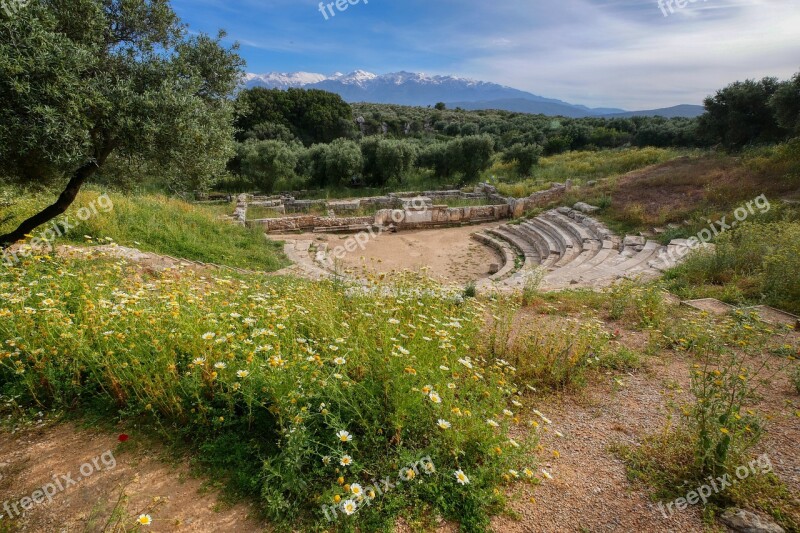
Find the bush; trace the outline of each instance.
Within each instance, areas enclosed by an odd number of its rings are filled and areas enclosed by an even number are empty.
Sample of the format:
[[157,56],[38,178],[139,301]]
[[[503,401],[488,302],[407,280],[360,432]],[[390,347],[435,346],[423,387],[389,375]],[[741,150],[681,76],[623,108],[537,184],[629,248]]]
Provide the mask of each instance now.
[[541,146],[535,145],[518,143],[510,147],[503,155],[502,159],[504,163],[516,162],[517,166],[517,173],[522,176],[527,174],[533,166],[537,164],[543,152]]
[[625,319],[640,328],[656,328],[660,326],[666,316],[666,308],[662,288],[657,284],[642,285],[632,281],[627,280],[616,283],[608,290],[610,301],[610,308],[609,317],[613,320]]
[[[514,367],[478,349],[487,311],[493,313],[495,305],[451,293],[419,279],[401,279],[370,292],[336,283],[253,276],[220,277],[197,274],[148,273],[146,278],[115,262],[55,261],[37,256],[22,268],[0,268],[0,285],[5,293],[0,309],[0,337],[10,340],[0,350],[0,393],[39,408],[64,407],[94,411],[190,444],[203,463],[226,474],[236,490],[260,498],[264,512],[279,526],[304,530],[328,526],[324,515],[337,514],[337,529],[388,529],[403,510],[417,505],[462,524],[467,531],[485,530],[489,515],[504,508],[502,484],[517,477],[534,483],[533,465],[523,462],[536,442],[510,438],[521,421],[522,394],[513,383]],[[399,484],[350,517],[334,504],[371,497],[372,486],[386,476],[420,481]],[[455,472],[464,471],[470,483],[459,484]],[[30,294],[31,283],[36,283],[36,297]]]
[[595,320],[560,319],[556,322],[549,320],[545,317],[537,317],[534,325],[513,342],[508,359],[517,370],[517,377],[528,386],[562,390],[571,386],[583,386],[586,369],[600,363],[606,356],[610,337],[603,329],[602,322]]
[[237,146],[241,176],[264,193],[273,193],[279,180],[283,183],[291,182],[295,176],[294,172],[298,161],[298,148],[281,141],[275,140],[267,140],[261,141],[249,140]]

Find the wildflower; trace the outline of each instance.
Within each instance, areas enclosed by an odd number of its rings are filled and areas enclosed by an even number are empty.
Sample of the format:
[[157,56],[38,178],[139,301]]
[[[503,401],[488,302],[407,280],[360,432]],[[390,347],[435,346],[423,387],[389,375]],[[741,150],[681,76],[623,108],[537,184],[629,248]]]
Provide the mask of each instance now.
[[548,480],[552,480],[553,479],[552,475],[548,472],[546,470],[542,469],[541,471],[544,477],[548,479]]
[[205,361],[205,358],[199,357],[197,358],[195,358],[192,363],[195,365],[200,366],[204,365]]
[[322,459],[323,464],[327,466],[328,465],[330,464],[332,458],[329,456],[324,456]]
[[138,524],[147,526],[151,525],[152,521],[152,519],[150,515],[146,514],[143,514],[138,517],[137,522]]
[[456,385],[453,383],[448,383],[447,387],[452,390],[456,389]]
[[355,501],[351,499],[348,499],[341,504],[341,508],[344,513],[349,516],[354,514],[357,510],[357,506]]
[[499,424],[495,421],[492,419],[487,419],[487,424],[491,426],[492,427],[499,427]]
[[451,427],[451,423],[443,419],[439,419],[437,423],[438,427],[444,430],[448,429]]
[[459,469],[459,470],[455,471],[454,474],[456,479],[459,484],[464,485],[471,483],[469,479],[463,471]]
[[249,371],[245,370],[238,370],[236,374],[237,376],[238,377],[243,379],[249,376]]
[[507,409],[504,409],[503,412],[504,415],[508,417],[513,417],[513,412]]
[[553,423],[551,421],[540,412],[539,411],[534,409],[533,412],[533,413],[541,418],[545,423],[549,424]]
[[389,324],[397,325],[400,324],[400,321],[396,319],[392,318],[391,317],[388,321]]
[[408,468],[404,468],[401,472],[401,476],[407,481],[411,481],[416,477],[416,473],[412,469]]
[[426,474],[426,475],[430,475],[436,472],[435,465],[430,461],[422,463],[423,469]]
[[352,457],[348,455],[343,455],[340,460],[340,465],[343,466],[348,467],[352,465]]
[[227,365],[223,362],[218,362],[214,364],[214,368],[219,369],[225,369]]
[[213,332],[207,332],[202,335],[203,340],[211,340],[215,338],[216,336],[217,335]]
[[349,432],[344,430],[341,430],[337,432],[337,437],[340,441],[344,443],[352,441],[352,437],[350,433]]
[[517,407],[521,407],[524,405],[520,402],[515,400],[512,400],[512,404]]
[[333,361],[335,364],[340,366],[346,364],[346,359],[342,357],[336,357]]
[[429,394],[429,400],[435,404],[439,404],[442,402],[441,398],[437,392],[433,391]]
[[523,471],[524,475],[529,478],[531,478],[534,476],[534,472],[529,468],[526,467]]
[[357,496],[361,496],[363,493],[363,489],[360,484],[355,483],[350,486],[350,491],[353,495]]

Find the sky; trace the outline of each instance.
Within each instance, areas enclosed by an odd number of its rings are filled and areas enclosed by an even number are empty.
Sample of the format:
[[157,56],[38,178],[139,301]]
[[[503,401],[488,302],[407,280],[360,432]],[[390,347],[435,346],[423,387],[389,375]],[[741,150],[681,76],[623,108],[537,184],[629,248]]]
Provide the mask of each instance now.
[[305,71],[326,74],[364,70],[379,74],[401,71],[460,76],[509,86],[543,96],[595,107],[616,107],[633,110],[658,108],[687,103],[702,104],[702,99],[733,81],[774,75],[784,80],[800,70],[800,0],[666,0],[662,11],[657,0],[351,0],[341,12],[334,5],[322,15],[319,0],[175,0],[171,3],[191,31],[216,34],[219,29],[226,29],[229,43],[238,42],[250,73]]

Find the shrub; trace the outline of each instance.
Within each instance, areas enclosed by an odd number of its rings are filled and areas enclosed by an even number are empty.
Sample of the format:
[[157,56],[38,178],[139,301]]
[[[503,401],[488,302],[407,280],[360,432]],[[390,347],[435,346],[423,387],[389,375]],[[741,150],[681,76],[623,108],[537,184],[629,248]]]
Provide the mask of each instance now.
[[527,385],[561,390],[574,385],[583,385],[586,369],[601,362],[606,356],[610,337],[603,329],[602,323],[596,320],[559,318],[557,322],[540,315],[527,331],[514,340],[508,359],[517,370],[517,377]]
[[625,319],[638,327],[645,328],[656,328],[660,326],[666,316],[666,308],[662,288],[657,284],[642,285],[634,281],[626,280],[615,284],[608,290],[610,301],[609,317],[613,320],[620,320]]

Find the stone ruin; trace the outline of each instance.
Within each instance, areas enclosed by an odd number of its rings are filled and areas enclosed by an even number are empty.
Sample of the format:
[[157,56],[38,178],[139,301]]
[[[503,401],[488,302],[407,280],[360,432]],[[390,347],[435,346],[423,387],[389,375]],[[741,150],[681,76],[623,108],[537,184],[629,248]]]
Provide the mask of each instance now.
[[[383,196],[331,201],[323,200],[299,200],[290,195],[271,196],[239,195],[233,217],[238,223],[261,228],[268,233],[308,231],[315,232],[357,232],[368,228],[419,229],[468,224],[475,224],[519,217],[529,210],[561,199],[572,185],[569,181],[565,184],[553,183],[550,189],[534,193],[524,198],[507,197],[500,195],[495,187],[485,183],[478,184],[472,192],[452,190],[393,193]],[[453,200],[484,200],[488,205],[457,207],[450,207],[436,203]],[[259,207],[275,214],[274,218],[248,219],[248,207]],[[357,216],[357,212],[374,211],[373,215]],[[329,213],[325,215],[312,214],[314,210]]]

